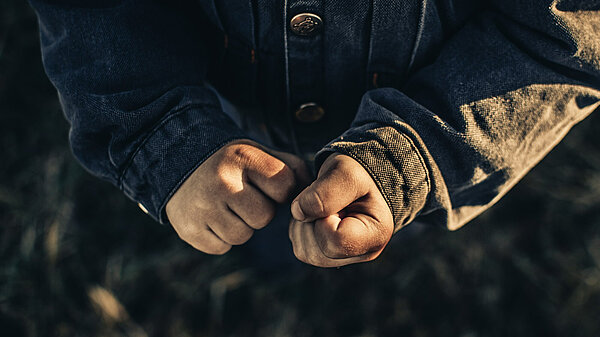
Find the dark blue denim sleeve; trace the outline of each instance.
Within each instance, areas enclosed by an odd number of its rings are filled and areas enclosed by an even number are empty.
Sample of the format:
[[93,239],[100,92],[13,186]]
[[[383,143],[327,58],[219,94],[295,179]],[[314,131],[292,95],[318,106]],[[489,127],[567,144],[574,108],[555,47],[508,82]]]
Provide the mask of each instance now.
[[502,0],[476,16],[456,34],[449,39],[434,62],[414,72],[403,88],[379,88],[365,94],[351,129],[323,149],[317,157],[317,163],[333,151],[345,153],[357,159],[373,176],[394,214],[397,230],[417,217],[419,221],[434,223],[457,229],[495,203],[558,143],[573,126],[600,107],[600,3],[596,1],[560,1],[542,0],[532,1]]
[[207,57],[198,27],[189,16],[192,11],[185,2],[143,1],[46,1],[30,0],[38,15],[44,65],[48,76],[57,89],[66,116],[71,125],[70,140],[73,152],[78,159],[90,172],[116,185],[148,211],[151,216],[163,223],[167,222],[164,207],[170,196],[190,173],[206,158],[228,141],[244,137],[243,132],[224,114],[214,93],[204,85]]

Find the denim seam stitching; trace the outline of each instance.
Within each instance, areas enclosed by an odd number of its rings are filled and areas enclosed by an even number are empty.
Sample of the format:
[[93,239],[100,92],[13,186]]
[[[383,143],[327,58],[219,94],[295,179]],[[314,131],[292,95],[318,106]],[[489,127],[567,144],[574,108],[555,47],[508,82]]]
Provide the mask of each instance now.
[[375,0],[371,0],[370,16],[370,20],[369,43],[369,50],[367,58],[366,74],[367,82],[367,90],[368,90],[372,71],[372,58],[373,52],[374,18],[374,14]]
[[407,72],[410,72],[414,62],[421,41],[422,35],[424,31],[426,11],[427,9],[427,0],[422,0],[421,9],[421,14],[419,19],[418,28],[410,59],[407,69]]

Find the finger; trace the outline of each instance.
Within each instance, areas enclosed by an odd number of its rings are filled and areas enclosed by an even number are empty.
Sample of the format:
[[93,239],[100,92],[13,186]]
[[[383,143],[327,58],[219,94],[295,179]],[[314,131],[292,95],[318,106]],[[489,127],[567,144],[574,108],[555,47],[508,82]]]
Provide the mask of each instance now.
[[328,257],[337,259],[363,255],[383,248],[387,240],[377,229],[373,224],[373,220],[361,215],[347,216],[342,219],[335,215],[316,220],[315,225],[315,234],[316,240],[322,252]]
[[298,195],[292,203],[291,207],[291,211],[294,218],[300,221],[310,222],[316,219],[325,217],[339,212],[354,201],[367,194],[368,191],[353,175],[352,169],[342,164],[338,165],[333,165],[319,174],[318,179]]
[[233,194],[233,196],[227,202],[229,209],[238,216],[250,227],[257,230],[263,228],[269,224],[275,215],[276,210],[276,206],[274,202],[266,196],[259,190],[251,184],[245,183],[242,190]]
[[247,225],[241,218],[228,209],[224,209],[219,219],[213,220],[207,225],[221,240],[230,245],[240,245],[245,243],[252,237],[254,230]]
[[257,151],[261,151],[262,155],[253,156],[246,167],[247,178],[252,183],[266,195],[277,202],[282,203],[289,199],[296,186],[296,179],[293,170],[282,161],[269,154],[257,149]]
[[329,268],[334,267],[338,267],[361,262],[368,261],[368,256],[359,256],[337,259],[333,259],[326,256],[321,250],[317,242],[314,232],[314,225],[311,223],[307,223],[299,222],[299,226],[301,226],[301,232],[303,247],[303,262],[316,266]]
[[313,242],[312,238],[314,237],[313,228],[314,225],[311,223],[305,223],[299,222],[298,225],[299,229],[298,229],[300,240],[302,243],[302,259],[301,261],[311,265],[320,267],[324,267],[319,248]]
[[291,168],[294,173],[299,181],[298,183],[300,184],[304,183],[306,186],[314,180],[314,176],[303,159],[291,153],[287,152],[280,151],[269,148],[257,143],[254,143],[254,147],[255,146],[261,149],[265,152],[277,158],[282,161]]
[[231,249],[231,245],[226,243],[217,236],[209,227],[205,225],[197,229],[193,234],[183,235],[180,234],[181,239],[185,241],[193,247],[198,250],[208,254],[215,255],[223,255]]
[[288,234],[293,248],[293,252],[297,259],[305,263],[304,252],[304,248],[302,243],[301,228],[302,223],[291,218]]
[[314,233],[312,230],[313,224],[300,222],[295,220],[291,220],[289,228],[289,236],[292,243],[295,256],[301,261],[308,264],[319,267],[338,267],[350,264],[366,261],[368,257],[356,257],[344,259],[330,259],[323,255],[318,246],[314,237]]
[[296,189],[299,193],[301,189],[302,189],[309,185],[314,179],[314,178],[307,165],[305,161],[299,157],[290,153],[273,150],[269,148],[268,152],[282,161],[291,168],[295,175],[297,184]]

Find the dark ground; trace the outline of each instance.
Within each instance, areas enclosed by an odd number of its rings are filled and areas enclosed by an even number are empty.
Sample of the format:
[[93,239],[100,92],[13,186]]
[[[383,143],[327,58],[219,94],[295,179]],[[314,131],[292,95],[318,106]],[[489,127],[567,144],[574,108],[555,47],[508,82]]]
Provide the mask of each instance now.
[[377,262],[334,270],[322,270],[306,267],[290,275],[275,277],[260,273],[245,262],[243,250],[237,249],[222,257],[208,257],[185,245],[168,227],[156,225],[113,187],[90,176],[73,160],[67,145],[68,126],[63,117],[53,89],[43,73],[39,53],[35,18],[24,1],[4,0],[0,1],[0,335],[47,336],[116,336],[120,335],[151,336],[365,336],[388,335],[421,336],[600,336],[600,119],[595,115],[578,125],[560,145],[500,203],[460,231],[428,230],[416,239],[397,240]]

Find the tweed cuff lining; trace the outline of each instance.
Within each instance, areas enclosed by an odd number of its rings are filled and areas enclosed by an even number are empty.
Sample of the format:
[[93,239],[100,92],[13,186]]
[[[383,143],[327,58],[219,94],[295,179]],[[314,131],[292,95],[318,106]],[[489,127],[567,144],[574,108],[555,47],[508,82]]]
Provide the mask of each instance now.
[[388,126],[359,132],[348,132],[321,150],[317,156],[316,163],[322,163],[330,152],[338,152],[350,156],[359,162],[369,173],[376,183],[393,214],[395,226],[395,232],[413,220],[426,203],[430,188],[428,173],[425,164],[414,143],[408,136],[392,127]]

